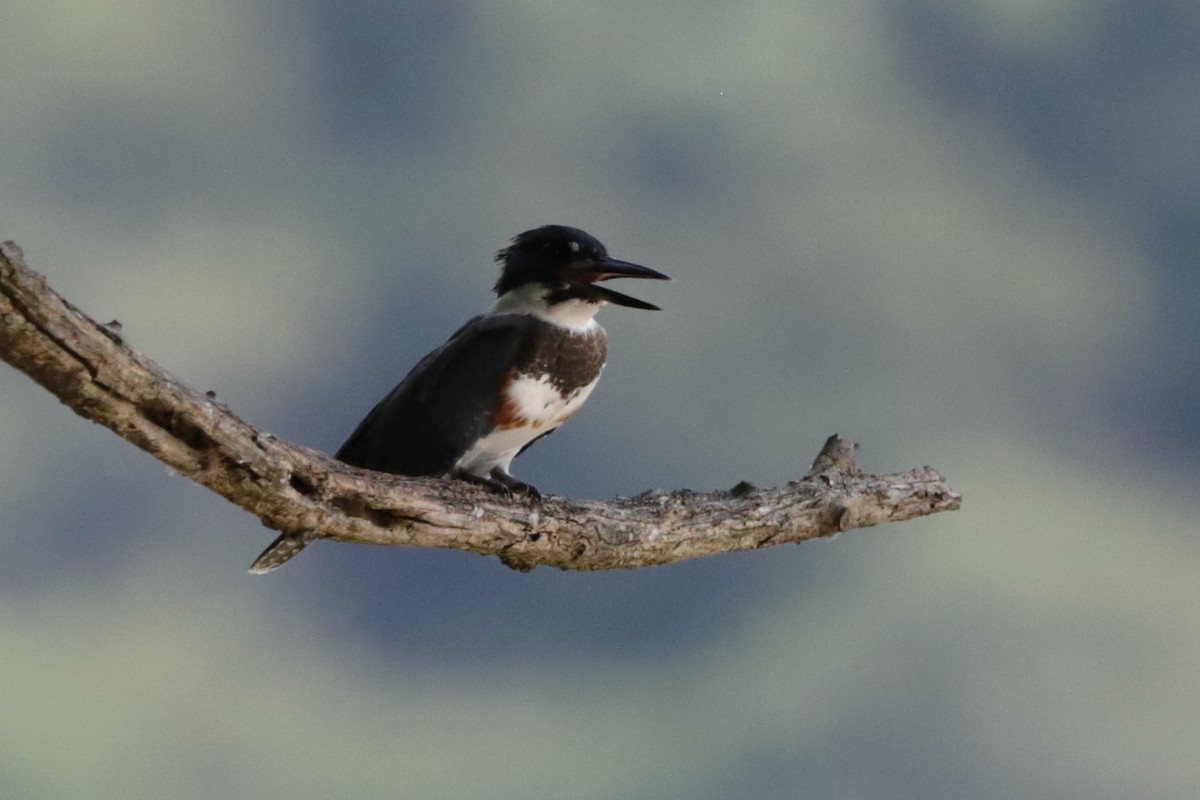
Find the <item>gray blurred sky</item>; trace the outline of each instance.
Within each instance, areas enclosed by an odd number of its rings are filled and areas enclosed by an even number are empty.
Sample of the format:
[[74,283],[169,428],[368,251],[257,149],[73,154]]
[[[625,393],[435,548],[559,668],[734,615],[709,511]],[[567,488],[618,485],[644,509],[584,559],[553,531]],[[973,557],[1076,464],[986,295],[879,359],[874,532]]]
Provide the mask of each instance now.
[[515,473],[550,492],[597,498],[647,489],[780,483],[799,474],[831,431],[862,441],[864,466],[881,471],[934,463],[967,498],[961,512],[814,544],[630,573],[521,575],[465,554],[321,545],[268,579],[243,573],[271,532],[105,431],[76,418],[20,374],[0,367],[0,789],[3,797],[838,798],[1193,798],[1200,771],[1200,593],[1197,305],[1200,299],[1200,7],[1190,0],[1013,0],[700,4],[83,2],[63,0],[0,9],[0,237],[17,240],[55,288],[98,319],[120,319],[130,342],[194,386],[215,391],[242,416],[286,438],[330,451],[413,362],[489,301],[493,252],[518,231],[551,221],[582,226],[618,255],[670,273],[676,281],[642,289],[664,312],[606,309],[611,365],[584,413],[515,463]]

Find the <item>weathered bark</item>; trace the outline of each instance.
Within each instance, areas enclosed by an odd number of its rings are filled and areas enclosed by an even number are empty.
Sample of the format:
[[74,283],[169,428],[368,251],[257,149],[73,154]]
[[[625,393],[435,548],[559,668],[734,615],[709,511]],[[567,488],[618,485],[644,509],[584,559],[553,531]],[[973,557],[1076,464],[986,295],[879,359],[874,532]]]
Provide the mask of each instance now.
[[99,324],[49,289],[44,278],[26,267],[20,249],[10,242],[0,245],[0,358],[27,374],[81,416],[105,426],[185,476],[259,517],[265,526],[286,533],[360,543],[452,548],[498,556],[505,564],[523,571],[541,565],[582,570],[628,568],[663,564],[700,556],[831,536],[843,531],[957,509],[962,500],[931,467],[890,475],[865,475],[855,463],[853,443],[830,436],[807,475],[780,488],[759,489],[743,483],[726,492],[648,491],[637,496],[606,501],[575,501],[551,495],[538,504],[504,497],[460,481],[392,476],[349,467],[317,451],[283,441],[248,424],[215,399],[192,389],[124,343],[118,323]]

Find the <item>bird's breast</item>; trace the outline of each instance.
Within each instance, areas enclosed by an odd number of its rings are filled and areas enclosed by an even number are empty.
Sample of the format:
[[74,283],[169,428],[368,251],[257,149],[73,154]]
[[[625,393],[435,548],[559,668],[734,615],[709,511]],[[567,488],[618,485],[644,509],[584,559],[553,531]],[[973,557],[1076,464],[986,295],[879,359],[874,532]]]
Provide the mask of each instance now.
[[534,440],[560,426],[582,406],[598,381],[598,373],[591,383],[570,390],[564,394],[547,376],[516,375],[507,380],[492,419],[493,429],[474,443],[457,461],[456,467],[480,475],[486,475],[494,468],[498,467],[507,472],[513,458]]
[[564,423],[582,406],[598,382],[599,370],[590,383],[565,390],[559,387],[549,375],[514,374],[507,380],[492,420],[497,429],[506,429],[526,427],[531,430],[532,438]]
[[599,326],[582,333],[568,332],[557,326],[546,324],[542,335],[534,336],[518,361],[503,377],[490,419],[491,430],[467,450],[455,466],[484,476],[495,466],[507,471],[512,459],[525,447],[536,439],[560,426],[581,408],[598,382],[606,357],[606,336]]
[[497,428],[528,426],[538,430],[538,434],[562,424],[582,406],[597,382],[606,359],[606,336],[602,328],[594,326],[586,332],[569,332],[556,325],[544,324],[531,339],[519,362],[507,374],[501,386],[499,402],[492,420]]

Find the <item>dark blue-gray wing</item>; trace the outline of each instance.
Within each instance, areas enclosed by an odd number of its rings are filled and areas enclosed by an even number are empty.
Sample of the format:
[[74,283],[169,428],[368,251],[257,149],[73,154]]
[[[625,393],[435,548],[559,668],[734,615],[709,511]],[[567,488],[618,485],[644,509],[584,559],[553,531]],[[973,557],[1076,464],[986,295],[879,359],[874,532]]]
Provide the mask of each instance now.
[[475,317],[455,333],[445,344],[422,359],[407,376],[371,411],[337,452],[335,458],[354,466],[405,475],[436,475],[445,473],[480,438],[493,429],[492,415],[508,371],[521,357],[536,319],[527,315],[498,315]]

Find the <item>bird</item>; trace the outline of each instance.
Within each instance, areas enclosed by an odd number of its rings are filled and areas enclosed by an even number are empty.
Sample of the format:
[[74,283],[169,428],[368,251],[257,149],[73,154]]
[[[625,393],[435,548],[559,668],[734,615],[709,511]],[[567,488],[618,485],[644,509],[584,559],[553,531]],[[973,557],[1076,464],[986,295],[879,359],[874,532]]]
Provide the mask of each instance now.
[[[474,482],[509,497],[521,495],[535,502],[542,498],[537,488],[510,475],[511,461],[535,442],[558,428],[576,413],[594,390],[607,359],[607,334],[594,317],[607,304],[657,311],[657,306],[599,284],[614,278],[670,280],[666,274],[634,263],[613,259],[599,240],[578,228],[553,223],[520,233],[495,255],[501,271],[494,287],[497,298],[489,310],[468,320],[442,345],[428,354],[368,413],[334,456],[350,466],[408,476],[437,476]],[[317,538],[314,530],[281,534],[252,564],[250,571],[259,575],[276,569]]]

